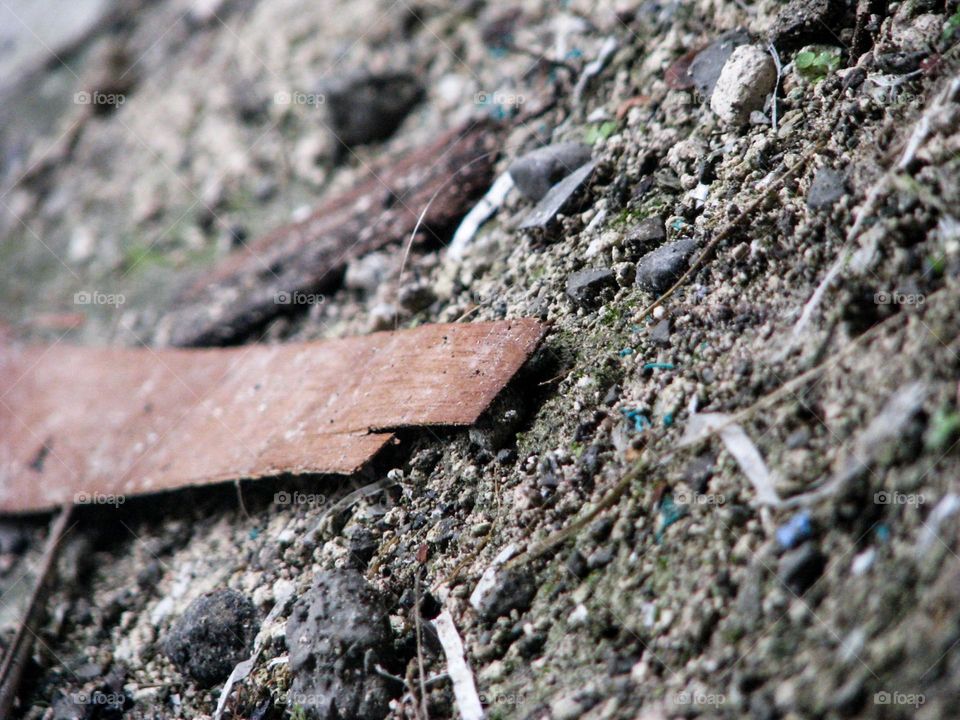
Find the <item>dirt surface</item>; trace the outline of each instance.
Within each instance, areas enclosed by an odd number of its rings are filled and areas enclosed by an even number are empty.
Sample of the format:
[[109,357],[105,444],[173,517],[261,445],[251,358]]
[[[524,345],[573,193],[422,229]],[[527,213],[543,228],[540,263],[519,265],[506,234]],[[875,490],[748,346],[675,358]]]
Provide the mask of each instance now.
[[[17,712],[27,718],[211,718],[223,686],[204,687],[178,672],[163,648],[188,607],[208,592],[229,588],[250,598],[261,622],[251,673],[232,688],[225,718],[329,717],[329,697],[344,697],[343,718],[387,702],[389,718],[456,717],[454,693],[431,620],[449,610],[489,718],[938,718],[956,715],[960,669],[959,321],[960,267],[960,111],[955,4],[812,1],[586,2],[169,1],[90,5],[84,34],[60,33],[57,59],[36,60],[16,44],[17,82],[4,86],[0,211],[3,316],[18,337],[90,344],[162,344],[193,289],[232,287],[239,300],[282,289],[275,267],[231,287],[221,272],[270,231],[299,220],[459,126],[489,122],[491,185],[522,155],[551,143],[582,142],[594,162],[564,185],[551,161],[527,162],[561,184],[536,203],[543,186],[524,177],[476,234],[450,250],[457,222],[448,221],[351,258],[308,302],[260,304],[241,332],[206,336],[235,344],[357,335],[396,325],[538,317],[551,325],[542,348],[481,421],[468,430],[410,432],[378,462],[353,478],[284,478],[87,508],[71,533]],[[3,639],[11,638],[47,519],[5,524],[0,535]],[[288,638],[293,607],[308,608],[326,643],[315,659]],[[428,205],[387,187],[367,194],[373,226],[406,196]],[[377,642],[352,640],[344,619],[367,605]],[[333,571],[353,572],[330,603],[314,600],[310,590]],[[381,126],[369,127],[379,88],[402,82]],[[343,144],[329,128],[360,118]],[[309,676],[332,663],[332,676]]]

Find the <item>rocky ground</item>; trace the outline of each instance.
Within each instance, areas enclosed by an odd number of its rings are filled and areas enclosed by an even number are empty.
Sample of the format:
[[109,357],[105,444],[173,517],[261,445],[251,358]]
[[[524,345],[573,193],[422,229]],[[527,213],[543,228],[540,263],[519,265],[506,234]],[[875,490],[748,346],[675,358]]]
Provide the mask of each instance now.
[[[957,531],[960,418],[960,264],[957,6],[928,0],[853,5],[835,0],[523,2],[169,0],[157,3],[88,1],[62,29],[33,34],[25,3],[6,5],[21,31],[4,38],[0,150],[0,293],[9,330],[34,341],[169,344],[198,283],[246,299],[265,287],[305,297],[239,318],[222,342],[281,342],[364,333],[393,326],[534,316],[550,323],[544,347],[475,428],[411,434],[357,478],[284,478],[87,509],[70,535],[18,710],[24,718],[211,718],[230,668],[254,654],[253,670],[233,687],[224,717],[443,718],[459,713],[434,619],[450,613],[489,718],[951,718],[960,704],[960,542]],[[474,128],[490,143],[480,189],[458,185],[447,207],[459,219],[489,187],[509,188],[486,223],[450,248],[457,222],[439,221],[405,241],[425,202],[392,186],[364,195],[385,242],[320,276],[287,274],[302,249],[235,284],[210,271],[264,234],[387,173],[401,158],[457,128]],[[3,639],[11,638],[47,524],[38,518],[7,523],[0,534]]]

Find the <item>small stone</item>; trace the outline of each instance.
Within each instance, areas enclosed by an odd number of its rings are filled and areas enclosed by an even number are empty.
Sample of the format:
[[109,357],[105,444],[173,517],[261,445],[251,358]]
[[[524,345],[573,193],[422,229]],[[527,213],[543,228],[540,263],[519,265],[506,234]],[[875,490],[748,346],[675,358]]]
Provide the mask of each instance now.
[[590,161],[566,177],[554,186],[550,190],[529,214],[520,226],[520,230],[531,229],[545,229],[553,223],[557,215],[568,206],[592,173],[596,166],[596,162]]
[[610,546],[606,546],[591,553],[587,560],[587,566],[589,570],[595,570],[606,566],[613,560],[613,551]]
[[385,603],[359,572],[351,569],[339,569],[319,573],[309,591],[296,601],[286,625],[290,672],[293,678],[288,705],[303,707],[311,716],[326,719],[356,720],[386,716],[391,693],[383,677],[375,673],[373,665],[384,662],[392,650],[392,639]]
[[815,583],[822,573],[826,563],[824,555],[812,543],[808,543],[783,555],[778,566],[778,576],[791,592],[797,595],[801,595],[805,592]]
[[724,122],[734,125],[742,125],[748,122],[753,111],[762,110],[767,96],[773,91],[777,77],[776,67],[769,53],[763,48],[753,45],[744,45],[736,48],[722,68],[710,101],[710,107]]
[[669,319],[663,319],[654,326],[649,332],[649,339],[655,344],[662,347],[666,347],[670,345],[671,324]]
[[540,201],[554,185],[590,160],[592,151],[589,146],[575,142],[566,142],[546,146],[523,155],[511,164],[508,171],[521,195],[536,202]]
[[401,72],[378,74],[370,74],[359,72],[329,81],[322,87],[324,102],[328,108],[331,128],[337,139],[348,147],[381,141],[390,137],[413,108],[422,100],[424,93],[422,86],[412,74]]
[[493,587],[477,599],[476,608],[484,617],[491,620],[508,614],[513,610],[526,610],[536,593],[537,589],[532,576],[524,568],[505,569],[501,568],[497,571]]
[[614,271],[608,268],[604,268],[575,272],[567,278],[566,293],[569,298],[579,305],[588,305],[596,303],[600,295],[605,289],[614,287],[616,283]]
[[845,183],[843,174],[830,168],[820,168],[815,174],[807,195],[807,206],[814,211],[831,208],[845,193]]
[[635,263],[629,262],[621,262],[614,265],[613,270],[617,285],[622,288],[629,287],[633,285],[635,281],[636,271]]
[[651,217],[642,221],[631,229],[624,238],[622,245],[627,256],[633,258],[639,257],[646,253],[659,247],[666,241],[666,232],[663,220],[659,217]]
[[842,0],[793,0],[780,11],[772,26],[769,36],[772,43],[781,51],[796,48],[810,42],[835,40],[839,30],[836,21],[845,9],[846,5]]
[[645,255],[637,265],[636,284],[643,289],[656,295],[662,294],[680,277],[686,268],[690,257],[696,249],[696,242],[692,239],[683,239],[661,247]]
[[718,38],[699,53],[690,65],[689,74],[702,102],[709,103],[723,67],[736,47],[750,43],[750,35],[743,30],[734,30],[722,34]]
[[174,624],[163,643],[165,653],[181,673],[189,676],[203,686],[208,687],[226,680],[235,665],[248,657],[259,625],[254,604],[248,597],[232,589],[221,589],[206,594],[193,601],[184,613]]

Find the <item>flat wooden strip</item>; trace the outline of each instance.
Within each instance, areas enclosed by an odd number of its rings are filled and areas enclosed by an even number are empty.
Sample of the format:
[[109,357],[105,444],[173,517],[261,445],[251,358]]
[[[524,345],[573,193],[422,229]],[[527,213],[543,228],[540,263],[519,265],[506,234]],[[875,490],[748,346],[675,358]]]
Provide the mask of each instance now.
[[59,345],[47,347],[0,346],[0,513],[46,510],[78,497],[129,496],[186,486],[291,473],[348,474],[358,470],[393,437],[392,430],[421,425],[466,425],[474,422],[537,346],[545,331],[539,321],[527,319],[489,323],[429,325],[411,330],[312,343],[199,350],[103,349]]

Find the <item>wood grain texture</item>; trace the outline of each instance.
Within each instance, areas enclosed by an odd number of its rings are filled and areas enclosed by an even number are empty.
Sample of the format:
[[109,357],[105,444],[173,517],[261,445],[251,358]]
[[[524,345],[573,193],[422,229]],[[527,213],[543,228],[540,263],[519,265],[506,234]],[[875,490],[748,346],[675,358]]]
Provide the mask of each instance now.
[[108,495],[127,496],[232,480],[286,474],[350,474],[366,464],[393,436],[392,430],[417,426],[452,426],[472,424],[531,354],[543,337],[544,327],[532,318],[488,323],[429,325],[411,330],[301,344],[210,349],[100,349],[58,345],[45,347],[0,346],[0,512],[42,511],[74,500],[81,502]]

